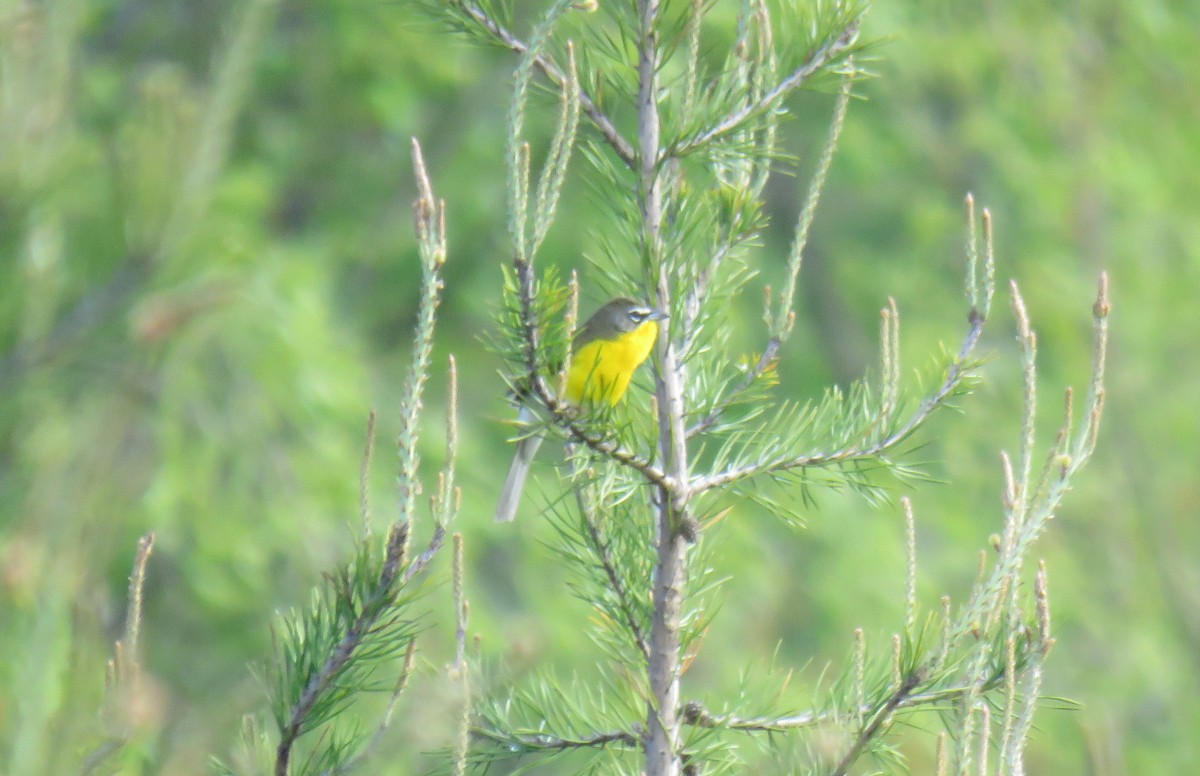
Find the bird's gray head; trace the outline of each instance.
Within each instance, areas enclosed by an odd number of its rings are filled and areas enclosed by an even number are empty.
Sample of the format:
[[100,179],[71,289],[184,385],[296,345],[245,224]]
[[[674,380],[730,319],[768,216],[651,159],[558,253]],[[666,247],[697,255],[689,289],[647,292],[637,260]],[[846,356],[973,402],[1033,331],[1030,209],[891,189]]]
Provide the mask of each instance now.
[[630,332],[636,329],[648,320],[661,320],[667,317],[664,313],[648,305],[623,297],[617,297],[606,304],[592,317],[602,323],[602,327],[605,331],[610,329],[622,333]]

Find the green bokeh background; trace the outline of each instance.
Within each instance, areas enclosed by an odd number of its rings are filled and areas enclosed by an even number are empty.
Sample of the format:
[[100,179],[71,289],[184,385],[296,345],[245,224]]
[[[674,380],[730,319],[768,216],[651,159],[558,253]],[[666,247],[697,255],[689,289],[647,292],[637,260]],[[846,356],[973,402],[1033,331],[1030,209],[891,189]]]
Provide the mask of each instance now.
[[[375,520],[392,514],[396,412],[417,296],[409,138],[418,137],[449,216],[450,253],[422,453],[431,473],[440,459],[446,356],[454,353],[462,379],[460,470],[473,630],[498,682],[544,663],[587,673],[596,653],[585,637],[588,607],[568,598],[537,518],[497,528],[490,515],[508,455],[498,360],[480,342],[491,326],[506,248],[502,153],[511,55],[473,48],[418,17],[408,3],[299,0],[269,6],[244,66],[221,80],[221,57],[252,3],[116,0],[28,3],[0,2],[0,649],[0,774],[69,773],[97,736],[104,663],[123,622],[125,581],[138,535],[157,533],[146,593],[144,663],[151,681],[123,773],[193,774],[232,749],[242,715],[263,709],[263,692],[250,667],[270,654],[272,612],[304,602],[322,574],[348,555],[358,517],[358,470],[368,411],[378,409],[380,442],[371,475]],[[1017,278],[1039,333],[1044,439],[1053,432],[1064,387],[1083,387],[1091,354],[1090,308],[1099,271],[1109,271],[1114,307],[1107,411],[1099,451],[1035,553],[1048,561],[1057,640],[1045,692],[1080,702],[1077,711],[1043,710],[1029,750],[1031,773],[1170,774],[1187,772],[1200,757],[1200,581],[1195,400],[1200,393],[1196,291],[1200,278],[1200,88],[1195,80],[1200,6],[1189,2],[966,3],[894,0],[873,6],[863,34],[888,39],[872,50],[874,78],[858,87],[802,271],[798,332],[784,348],[780,392],[803,399],[854,379],[874,364],[878,309],[893,295],[903,312],[903,352],[910,366],[961,335],[962,196],[969,190],[996,216],[1000,287]],[[721,527],[721,570],[731,575],[723,608],[687,689],[711,701],[736,683],[737,670],[775,655],[810,681],[846,654],[856,626],[883,650],[902,614],[903,528],[899,508],[826,493],[800,533],[740,508]],[[992,358],[978,392],[924,430],[922,456],[940,481],[911,491],[918,518],[922,602],[933,609],[942,594],[965,597],[987,536],[999,529],[1000,450],[1016,448],[1020,394],[1010,313],[999,303],[983,347]],[[448,585],[428,597],[432,613],[418,680],[395,731],[397,774],[442,742],[452,703],[441,671],[450,658]],[[804,181],[833,103],[829,94],[801,94],[783,141],[800,159],[798,174],[773,183],[759,285],[777,280]],[[564,268],[586,268],[578,253],[594,243],[594,207],[578,169],[543,254]],[[758,342],[759,298],[753,293],[733,312],[747,350]],[[224,139],[214,87],[236,108]],[[913,771],[928,772],[929,746],[913,743]],[[715,53],[730,33],[715,26],[705,36]],[[541,465],[543,492],[553,487],[550,465]]]

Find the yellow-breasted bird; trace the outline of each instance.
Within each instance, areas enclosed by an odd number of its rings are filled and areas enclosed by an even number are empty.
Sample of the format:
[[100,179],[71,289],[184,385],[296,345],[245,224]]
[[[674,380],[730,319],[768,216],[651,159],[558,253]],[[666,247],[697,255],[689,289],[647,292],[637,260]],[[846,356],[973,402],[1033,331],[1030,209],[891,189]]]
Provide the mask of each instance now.
[[[566,399],[578,407],[604,402],[615,406],[625,393],[636,369],[649,355],[658,334],[658,321],[668,317],[656,308],[619,296],[599,308],[583,325],[575,335],[572,345],[572,357],[566,383]],[[509,522],[514,519],[528,472],[535,454],[542,441],[541,434],[531,434],[519,440],[512,464],[502,490],[496,514],[497,522]],[[523,405],[517,422],[528,423],[534,420],[533,412]]]

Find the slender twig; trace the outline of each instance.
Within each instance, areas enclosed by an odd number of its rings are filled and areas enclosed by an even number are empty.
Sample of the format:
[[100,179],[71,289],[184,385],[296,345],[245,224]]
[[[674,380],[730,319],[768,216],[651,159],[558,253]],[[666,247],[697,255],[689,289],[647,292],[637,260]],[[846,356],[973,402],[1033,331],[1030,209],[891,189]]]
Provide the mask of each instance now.
[[465,597],[464,586],[464,567],[463,538],[460,532],[453,535],[453,545],[454,549],[452,569],[453,579],[453,596],[456,619],[455,639],[456,643],[456,655],[455,662],[456,670],[466,671],[466,659],[467,628],[468,616],[468,603]]
[[412,158],[418,197],[414,204],[414,224],[422,266],[421,294],[419,300],[414,343],[407,377],[401,399],[400,416],[401,424],[397,439],[400,462],[398,477],[400,492],[397,521],[409,521],[415,513],[415,498],[420,485],[417,481],[418,456],[417,452],[419,420],[424,386],[428,378],[434,330],[442,285],[440,270],[447,258],[447,244],[445,226],[445,203],[435,197],[418,140],[412,138]]
[[826,139],[816,166],[809,183],[797,222],[787,261],[787,271],[781,292],[778,312],[769,324],[772,336],[786,339],[794,324],[794,297],[810,230],[832,163],[849,108],[853,78],[853,59],[847,61],[851,71],[843,79],[842,88],[835,103]]
[[703,0],[692,0],[688,15],[686,34],[688,42],[685,71],[684,90],[681,102],[681,115],[686,117],[692,114],[695,104],[695,97],[700,75],[700,66],[701,36],[703,13]]
[[772,336],[768,340],[763,352],[755,364],[735,386],[727,393],[725,397],[702,418],[688,428],[686,433],[689,438],[706,431],[713,426],[737,399],[741,395],[760,379],[769,367],[775,363],[778,351],[782,343],[779,337]]
[[[628,167],[633,168],[636,161],[636,154],[631,144],[621,134],[613,122],[603,111],[591,96],[581,89],[579,97],[582,109],[617,155]],[[453,0],[454,4],[505,47],[518,54],[525,54],[529,46],[490,16],[481,8],[468,0]],[[534,58],[535,65],[561,90],[567,87],[568,77],[548,55],[539,55]]]
[[446,528],[442,525],[435,525],[434,530],[429,543],[421,554],[415,557],[407,567],[401,578],[401,584],[406,584],[423,572],[440,550],[444,542]]
[[140,664],[141,640],[140,635],[147,564],[155,544],[155,533],[149,533],[139,539],[128,587],[126,620],[122,638],[114,643],[114,656],[108,663],[107,712],[116,716],[113,733],[85,757],[80,772],[82,776],[92,773],[113,754],[125,746],[130,736],[128,708],[119,708],[135,701],[141,679]]
[[802,64],[773,88],[766,92],[758,99],[742,106],[711,127],[683,140],[668,150],[672,156],[682,156],[716,139],[735,131],[746,120],[770,108],[786,95],[803,84],[806,79],[824,67],[832,60],[854,44],[858,34],[859,22],[857,16],[835,36],[831,36],[825,43],[814,50]]
[[687,354],[692,352],[698,333],[698,328],[695,324],[699,317],[702,306],[701,302],[707,294],[710,283],[719,269],[722,262],[734,247],[734,240],[730,238],[722,242],[713,253],[705,267],[699,271],[693,284],[687,295],[683,308],[683,317],[680,329],[682,333],[680,352]]
[[398,702],[412,676],[416,652],[416,638],[410,640],[404,658],[400,674],[394,686],[384,714],[369,741],[357,755],[324,773],[335,775],[352,773],[376,754],[390,728]]
[[[719,245],[704,268],[700,271],[687,295],[684,307],[680,352],[686,355],[693,351],[700,327],[695,325],[700,315],[702,301],[708,293],[709,287],[724,260],[733,249],[737,243],[744,239],[745,235],[736,235],[728,238]],[[757,381],[773,362],[781,343],[777,337],[771,337],[761,357],[750,371],[709,413],[686,430],[686,437],[690,438],[710,428],[741,394]]]
[[905,496],[900,499],[905,517],[906,535],[906,568],[905,621],[904,632],[907,638],[916,639],[917,595],[917,551],[916,528],[914,513],[911,500]]
[[449,364],[447,386],[446,419],[446,441],[444,465],[438,476],[438,485],[435,493],[431,500],[432,513],[436,524],[447,525],[456,514],[461,502],[461,489],[455,485],[458,439],[458,373],[456,358],[451,354],[448,358]]
[[525,734],[504,732],[477,727],[471,730],[472,736],[508,747],[517,747],[523,750],[545,750],[558,751],[585,748],[602,748],[612,744],[618,744],[626,748],[637,748],[640,744],[640,739],[633,733],[622,731],[601,733],[585,738],[570,738],[538,733]]
[[128,610],[126,614],[126,622],[124,642],[125,646],[124,653],[126,660],[125,670],[134,676],[140,669],[139,657],[141,647],[140,630],[143,607],[143,597],[147,564],[155,543],[155,534],[152,532],[140,538],[128,589]]
[[[682,717],[684,724],[703,728],[722,729],[750,733],[772,733],[805,728],[846,719],[848,713],[842,710],[810,711],[779,717],[739,717],[735,715],[712,715],[700,703],[692,702],[683,707]],[[966,686],[956,686],[920,693],[909,693],[894,705],[893,711],[946,703],[974,690]],[[880,708],[879,704],[864,704],[849,712],[865,718]],[[998,684],[1002,677],[995,677],[993,683]]]
[[360,504],[360,516],[362,523],[362,529],[365,536],[370,536],[372,532],[370,508],[369,478],[374,449],[376,416],[375,409],[369,411],[366,438],[360,466],[359,492]]
[[844,776],[866,747],[876,736],[891,716],[901,705],[921,680],[920,671],[914,671],[907,676],[873,716],[870,723],[862,729],[836,767],[830,776]]
[[453,599],[456,616],[456,657],[452,673],[461,685],[462,701],[458,723],[458,728],[452,755],[452,763],[455,776],[466,776],[471,710],[471,693],[470,674],[466,656],[468,609],[464,588],[464,571],[463,538],[459,532],[453,535],[453,559],[452,563]]
[[553,419],[559,426],[567,431],[571,439],[584,445],[595,452],[640,473],[647,481],[656,486],[672,492],[676,489],[676,481],[655,464],[609,439],[592,434],[579,423],[572,407],[559,402],[549,393],[548,388],[540,378],[535,383],[535,390]]
[[574,466],[572,451],[568,449],[568,456],[572,461],[572,478],[575,482],[573,489],[587,532],[593,553],[603,569],[613,591],[616,595],[619,606],[634,641],[644,657],[649,659],[649,649],[641,626],[638,621],[626,586],[617,569],[611,553],[609,545],[602,533],[593,510],[586,500],[582,487],[579,483],[579,476]]

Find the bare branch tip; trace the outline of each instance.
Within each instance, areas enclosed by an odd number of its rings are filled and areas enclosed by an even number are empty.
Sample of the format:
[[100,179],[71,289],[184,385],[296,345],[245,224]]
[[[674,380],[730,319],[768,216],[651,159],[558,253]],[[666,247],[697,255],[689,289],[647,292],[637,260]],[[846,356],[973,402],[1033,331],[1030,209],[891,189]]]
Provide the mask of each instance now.
[[1009,455],[1006,451],[1000,451],[1004,480],[1004,503],[1006,508],[1011,508],[1015,503],[1017,495],[1017,488],[1014,471],[1011,459]]
[[1093,315],[1098,320],[1106,319],[1111,310],[1108,294],[1108,277],[1107,272],[1100,272],[1097,297],[1093,307]]
[[1019,334],[1022,339],[1029,339],[1032,335],[1027,308],[1017,283],[1015,279],[1009,281],[1012,300],[1012,306],[1017,323]]
[[137,559],[139,566],[144,566],[147,559],[153,549],[156,539],[156,533],[152,531],[139,538],[138,543]]
[[412,156],[414,172],[421,200],[425,203],[425,207],[431,208],[434,200],[432,192],[432,188],[423,156],[423,152],[417,137],[412,137]]

